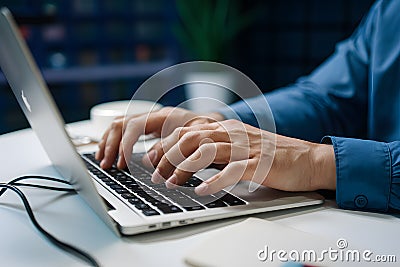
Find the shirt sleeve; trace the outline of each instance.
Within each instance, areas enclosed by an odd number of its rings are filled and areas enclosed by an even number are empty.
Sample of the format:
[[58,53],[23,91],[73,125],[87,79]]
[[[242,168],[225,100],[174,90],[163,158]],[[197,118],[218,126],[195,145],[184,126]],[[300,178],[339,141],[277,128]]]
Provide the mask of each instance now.
[[366,132],[367,125],[368,83],[368,71],[370,43],[373,33],[373,26],[379,2],[374,6],[355,32],[350,38],[340,43],[336,47],[335,53],[309,75],[301,78],[294,84],[263,95],[237,102],[229,107],[218,110],[226,119],[239,119],[254,126],[258,126],[258,118],[265,116],[259,107],[267,102],[272,113],[277,133],[310,141],[318,142],[326,135],[353,137],[359,136]]
[[348,39],[338,44],[334,54],[308,76],[301,78],[293,85],[231,105],[230,108],[218,110],[227,118],[238,118],[247,123],[258,127],[256,117],[257,107],[267,100],[273,115],[277,133],[311,141],[318,142],[326,135],[322,142],[328,142],[333,145],[335,154],[337,177],[336,200],[340,208],[376,211],[400,210],[400,140],[388,143],[355,138],[366,138],[368,111],[368,92],[370,53],[371,45],[374,39],[376,20],[383,15],[380,11],[383,1],[377,1],[353,35]]
[[400,141],[388,143],[374,141],[349,138],[335,137],[324,137],[323,142],[332,144],[334,148],[336,163],[337,180],[336,187],[336,201],[339,207],[346,209],[378,211],[387,211],[390,209],[400,210]]

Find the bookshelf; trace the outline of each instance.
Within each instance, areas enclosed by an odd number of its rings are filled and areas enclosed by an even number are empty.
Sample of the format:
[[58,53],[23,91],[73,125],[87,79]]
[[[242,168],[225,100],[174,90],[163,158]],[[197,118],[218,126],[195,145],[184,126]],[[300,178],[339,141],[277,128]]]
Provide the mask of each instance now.
[[[177,60],[177,46],[170,30],[176,19],[174,0],[72,0],[68,1],[56,0],[3,0],[0,6],[7,6],[13,13],[24,37],[48,84],[51,91],[67,122],[85,119],[89,118],[89,108],[97,103],[130,98],[138,86],[147,78],[163,68],[173,65]],[[0,72],[0,134],[9,131],[29,126],[23,116],[11,94],[4,76]],[[172,98],[164,104],[174,104]]]

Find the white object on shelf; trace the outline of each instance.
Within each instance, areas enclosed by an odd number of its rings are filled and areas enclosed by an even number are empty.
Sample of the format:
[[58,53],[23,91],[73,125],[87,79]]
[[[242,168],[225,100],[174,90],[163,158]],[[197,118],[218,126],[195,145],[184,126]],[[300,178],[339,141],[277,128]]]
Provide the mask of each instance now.
[[232,75],[227,72],[193,72],[186,75],[185,83],[185,92],[188,99],[186,105],[187,108],[197,113],[202,113],[211,112],[232,102],[234,98],[233,91],[235,86]]
[[115,118],[119,116],[132,115],[150,112],[162,108],[162,105],[154,102],[141,100],[124,100],[120,101],[117,101],[100,104],[93,107],[90,111],[90,116],[92,125],[94,129],[93,133],[94,135],[93,137],[99,140]]

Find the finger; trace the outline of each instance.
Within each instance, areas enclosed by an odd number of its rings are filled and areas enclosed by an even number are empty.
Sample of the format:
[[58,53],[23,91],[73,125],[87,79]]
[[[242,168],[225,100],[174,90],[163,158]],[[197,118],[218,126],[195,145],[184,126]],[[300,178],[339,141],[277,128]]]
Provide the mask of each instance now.
[[[190,127],[177,127],[172,133],[172,134],[164,138],[151,149],[156,151],[157,157],[153,163],[158,166],[152,176],[151,181],[154,183],[160,183],[165,182],[165,180],[171,176],[174,166],[174,165],[169,162],[165,154],[169,151],[174,147],[179,146],[181,136],[185,135]],[[174,149],[175,153],[180,154],[175,157],[177,157],[182,154],[178,149]]]
[[184,183],[195,173],[213,164],[223,164],[225,165],[230,162],[236,161],[243,160],[248,158],[248,149],[227,143],[220,142],[218,143],[209,143],[203,144],[192,154],[186,159],[177,166],[171,178],[167,180],[168,184],[175,184],[180,185]]
[[[201,144],[217,142],[223,142],[228,140],[226,132],[205,130],[194,131],[190,131],[190,127],[184,127],[181,131],[189,131],[182,135],[182,136],[177,143],[173,145],[170,149],[167,147],[167,152],[163,146],[164,154],[161,159],[157,166],[158,172],[162,177],[166,178],[170,177],[175,168],[181,163],[189,156],[201,146]],[[170,139],[173,141],[169,141],[169,144],[176,140],[176,136],[180,134],[176,134]],[[211,164],[216,152],[212,155],[210,164]],[[190,172],[192,170],[185,170]]]
[[178,127],[168,136],[161,139],[160,141],[153,145],[153,146],[148,152],[148,154],[153,153],[154,150],[155,156],[153,156],[151,161],[153,165],[153,166],[157,166],[161,159],[164,155],[166,151],[170,150],[179,140],[179,132],[181,131],[182,127]]
[[[123,143],[121,139],[121,142],[119,144],[118,155],[117,168],[121,169],[125,169],[127,166],[127,161],[125,157],[125,153],[121,153],[122,150],[123,152]],[[121,138],[122,140],[122,137]]]
[[125,168],[130,159],[133,150],[133,146],[138,140],[141,135],[145,133],[145,129],[146,119],[142,117],[135,117],[130,120],[123,125],[125,129],[123,133],[121,142],[119,146],[119,158],[117,163],[117,167],[121,169]]
[[125,168],[127,163],[130,159],[133,150],[133,146],[138,140],[140,136],[144,134],[155,133],[159,134],[162,123],[164,119],[163,117],[164,115],[159,111],[153,112],[144,114],[139,116],[133,117],[123,125],[123,130],[122,145],[120,146],[119,153],[120,156],[117,165],[118,168]]
[[[155,144],[152,148],[147,154],[154,153],[152,161],[153,166],[158,166],[153,174],[151,179],[153,183],[160,183],[165,182],[166,179],[164,177],[168,178],[171,174],[171,167],[168,161],[165,157],[165,153],[169,151],[172,147],[178,143],[181,136],[188,132],[189,127],[177,127],[169,136],[162,138],[162,140]],[[159,164],[161,166],[161,170],[158,168]],[[164,159],[161,163],[161,161],[164,157]]]
[[178,165],[170,178],[166,182],[167,188],[174,188],[178,185],[182,185],[195,173],[209,166],[214,162],[222,162],[230,158],[231,150],[231,145],[227,143],[207,143],[201,145],[196,151]]
[[116,157],[117,157],[119,145],[122,135],[122,131],[121,124],[117,122],[115,122],[111,128],[107,136],[107,138],[105,142],[104,152],[104,156],[100,164],[101,168],[106,169],[111,167],[115,161]]
[[142,164],[146,167],[154,170],[154,166],[153,162],[156,157],[157,159],[157,151],[155,150],[151,150],[149,151],[143,155],[142,160]]
[[229,186],[235,185],[237,183],[241,180],[249,180],[253,176],[254,170],[256,164],[256,160],[251,159],[249,160],[243,160],[230,163],[220,172],[207,180],[195,188],[195,192],[199,195],[207,195],[216,193]]
[[106,142],[110,129],[108,129],[103,135],[101,141],[99,142],[98,147],[99,148],[95,155],[96,160],[97,160],[101,161],[104,157],[104,151]]
[[110,132],[114,130],[116,130],[120,131],[120,129],[119,129],[123,124],[123,119],[120,117],[116,117],[109,127],[108,128],[104,133],[98,145],[99,149],[96,153],[96,159],[100,161],[103,160],[103,159],[105,155],[105,149],[107,142],[108,137]]

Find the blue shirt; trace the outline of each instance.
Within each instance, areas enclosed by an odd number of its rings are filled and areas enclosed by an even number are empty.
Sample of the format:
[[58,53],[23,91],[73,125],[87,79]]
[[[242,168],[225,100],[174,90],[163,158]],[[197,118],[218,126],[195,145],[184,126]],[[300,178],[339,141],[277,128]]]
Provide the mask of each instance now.
[[257,106],[265,104],[265,97],[269,104],[275,120],[277,133],[285,135],[318,142],[323,138],[323,142],[331,142],[335,151],[337,177],[336,200],[339,207],[347,209],[358,209],[376,211],[388,211],[391,207],[400,211],[400,15],[400,0],[387,1],[383,0],[375,3],[368,14],[350,38],[338,44],[334,54],[308,76],[300,78],[295,84],[248,100],[247,104],[242,101],[231,105],[235,115],[229,108],[219,110],[227,118],[238,118],[246,123],[257,126],[254,113],[249,106],[257,113]]

